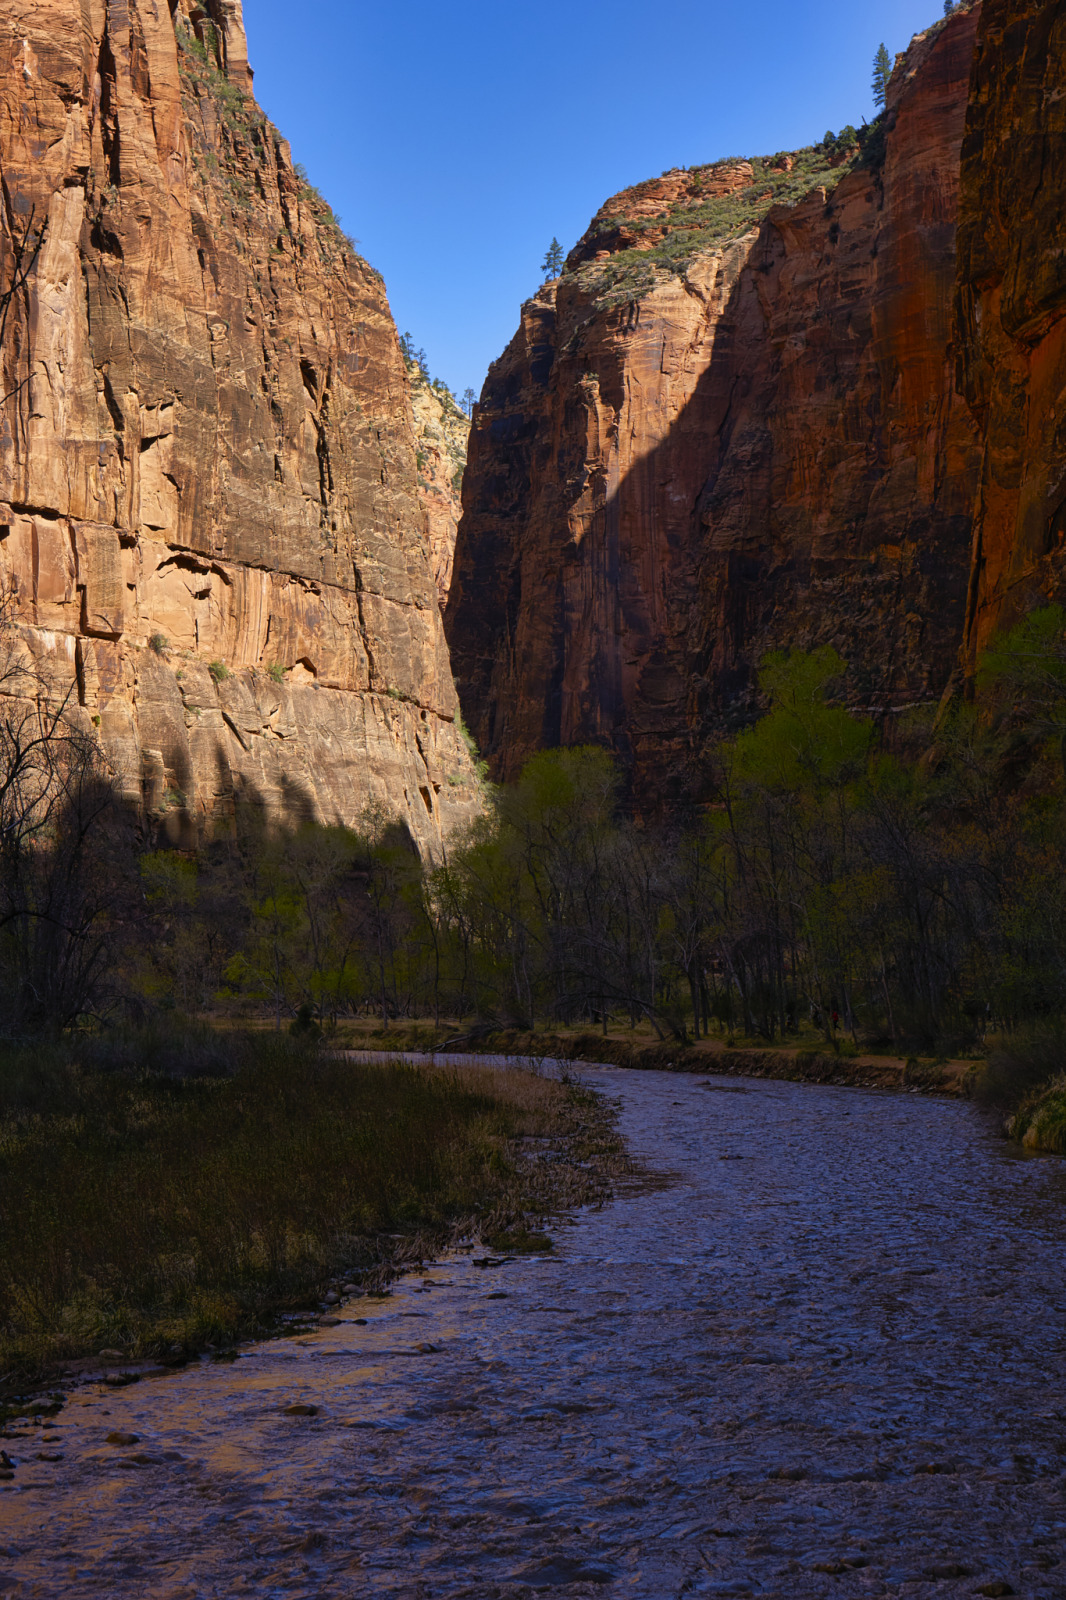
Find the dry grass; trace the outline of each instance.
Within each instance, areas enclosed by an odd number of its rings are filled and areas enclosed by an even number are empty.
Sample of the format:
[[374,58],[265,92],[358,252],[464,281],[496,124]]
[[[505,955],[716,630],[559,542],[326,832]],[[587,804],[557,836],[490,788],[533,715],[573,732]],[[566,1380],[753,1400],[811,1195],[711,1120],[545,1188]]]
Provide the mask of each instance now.
[[1061,1155],[1066,1154],[1066,1076],[1060,1075],[1043,1090],[1028,1097],[1009,1121],[1008,1130],[1011,1137],[1021,1142],[1028,1149]]
[[[109,1071],[97,1044],[89,1066],[70,1049],[0,1057],[0,1372],[18,1380],[107,1347],[131,1357],[172,1355],[270,1330],[279,1311],[313,1305],[333,1273],[379,1282],[395,1260],[420,1254],[461,1233],[490,1236],[540,1225],[553,1211],[607,1197],[609,1169],[624,1166],[624,1152],[609,1111],[585,1091],[529,1074],[474,1066],[453,1072],[405,1065],[359,1065],[282,1037],[259,1034],[225,1038],[231,1076],[180,1076],[147,1068],[137,1047],[119,1048],[120,1066]],[[218,1073],[219,1039],[201,1036],[207,1070]],[[187,1073],[196,1049],[181,1056]]]

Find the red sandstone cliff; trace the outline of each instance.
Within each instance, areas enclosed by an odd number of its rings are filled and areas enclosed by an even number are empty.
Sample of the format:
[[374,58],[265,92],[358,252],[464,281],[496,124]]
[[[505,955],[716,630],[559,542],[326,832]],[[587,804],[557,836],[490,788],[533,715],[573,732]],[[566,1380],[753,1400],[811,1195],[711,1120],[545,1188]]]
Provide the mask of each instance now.
[[430,563],[441,609],[446,608],[450,586],[459,517],[461,513],[461,482],[466,462],[469,422],[449,392],[426,381],[416,365],[409,369],[411,403],[414,420],[419,493],[426,515]]
[[824,149],[668,174],[608,201],[556,280],[524,306],[519,333],[490,373],[474,419],[447,627],[465,717],[499,777],[511,777],[535,748],[593,740],[611,743],[631,767],[637,800],[650,804],[699,791],[707,741],[750,711],[756,664],[770,648],[834,643],[851,665],[854,694],[866,704],[889,708],[938,698],[954,666],[963,617],[979,444],[969,409],[953,393],[950,347],[959,159],[977,13],[961,12],[917,39],[893,72],[883,154]]
[[1066,13],[1061,4],[1021,0],[986,0],[979,27],[963,148],[959,218],[958,377],[980,429],[983,453],[976,512],[966,644],[971,662],[995,630],[1047,595],[1062,599],[1066,584],[1066,256],[1063,246],[1066,184]]
[[402,815],[425,850],[478,805],[470,760],[452,721],[456,705],[418,494],[415,443],[402,359],[380,277],[357,255],[252,98],[239,0],[42,0],[0,0],[0,167],[3,185],[2,284],[13,286],[18,239],[43,237],[24,286],[16,287],[3,336],[0,426],[0,576],[13,600],[26,647],[57,694],[72,691],[86,725],[96,726],[128,792],[184,841],[243,798],[282,816],[358,822],[368,804]]

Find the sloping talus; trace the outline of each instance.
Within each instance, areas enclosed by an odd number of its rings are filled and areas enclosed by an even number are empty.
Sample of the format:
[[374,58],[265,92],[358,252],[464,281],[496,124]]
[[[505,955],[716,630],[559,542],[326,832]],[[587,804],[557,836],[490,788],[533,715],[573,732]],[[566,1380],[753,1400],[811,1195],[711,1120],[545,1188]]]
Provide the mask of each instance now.
[[[469,758],[453,722],[456,703],[418,495],[413,427],[403,362],[381,279],[354,251],[325,204],[294,168],[285,142],[255,105],[238,0],[0,0],[0,120],[4,288],[16,285],[4,331],[0,439],[0,570],[29,650],[57,694],[70,691],[87,726],[96,726],[128,792],[177,839],[191,839],[245,800],[283,817],[359,822],[368,805],[401,815],[426,851],[478,804]],[[18,285],[18,241],[30,270]]]

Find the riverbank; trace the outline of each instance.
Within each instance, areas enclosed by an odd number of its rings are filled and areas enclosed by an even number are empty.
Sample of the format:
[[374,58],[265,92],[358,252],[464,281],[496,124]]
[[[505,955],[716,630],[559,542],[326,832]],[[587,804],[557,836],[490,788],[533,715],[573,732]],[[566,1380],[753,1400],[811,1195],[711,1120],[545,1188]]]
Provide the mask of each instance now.
[[401,1064],[356,1064],[284,1037],[259,1033],[200,1040],[214,1076],[151,1070],[137,1049],[101,1046],[91,1063],[64,1049],[6,1053],[0,1060],[0,1395],[92,1371],[126,1371],[139,1361],[179,1365],[200,1350],[231,1351],[238,1342],[279,1331],[286,1316],[314,1314],[349,1283],[360,1291],[381,1290],[395,1272],[464,1237],[527,1243],[555,1213],[608,1198],[612,1173],[625,1169],[625,1155],[610,1109],[583,1088],[526,1073],[473,1066],[444,1071]]
[[532,1031],[452,1027],[400,1022],[384,1030],[379,1023],[346,1024],[340,1035],[350,1049],[398,1050],[430,1053],[450,1049],[466,1054],[505,1055],[532,1060],[552,1059],[657,1071],[702,1072],[818,1084],[887,1089],[915,1093],[962,1096],[978,1063],[971,1059],[920,1058],[852,1051],[845,1044],[835,1053],[819,1038],[799,1044],[762,1045],[730,1044],[718,1037],[695,1041],[659,1040],[635,1030],[603,1033],[584,1030]]

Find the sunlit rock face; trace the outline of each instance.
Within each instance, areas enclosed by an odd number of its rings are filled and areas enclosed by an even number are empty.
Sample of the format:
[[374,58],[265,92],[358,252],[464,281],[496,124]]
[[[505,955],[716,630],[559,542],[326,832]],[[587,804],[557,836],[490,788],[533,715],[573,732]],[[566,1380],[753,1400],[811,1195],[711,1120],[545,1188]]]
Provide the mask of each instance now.
[[[892,74],[884,155],[836,152],[819,161],[811,151],[668,174],[608,201],[557,280],[525,304],[517,336],[491,370],[473,422],[447,628],[464,714],[499,777],[512,777],[535,748],[593,740],[613,746],[629,768],[636,804],[651,808],[701,794],[707,782],[709,743],[752,713],[757,663],[772,648],[833,643],[849,663],[856,702],[886,712],[939,698],[954,671],[962,632],[980,444],[971,411],[954,391],[951,347],[959,161],[978,9],[959,12],[915,40]],[[662,255],[687,227],[691,237],[680,260]]]
[[442,612],[446,607],[450,588],[458,523],[461,512],[461,483],[466,460],[469,422],[449,393],[438,389],[424,379],[416,367],[411,373],[411,403],[415,429],[419,494],[425,510],[431,569]]
[[1060,5],[1029,0],[986,0],[978,31],[972,88],[963,143],[959,226],[958,377],[980,428],[983,449],[967,642],[971,661],[999,625],[1013,622],[1024,609],[1048,596],[1062,598],[1066,573],[1066,259],[1062,229],[1066,206],[1066,15]]
[[[469,757],[453,721],[456,705],[419,495],[408,384],[381,278],[357,255],[323,201],[293,167],[287,144],[254,104],[239,3],[89,0],[1,0],[0,157],[4,178],[3,287],[15,286],[4,331],[0,441],[0,569],[28,648],[58,693],[69,690],[87,727],[95,725],[124,787],[173,838],[189,841],[225,821],[239,800],[263,806],[274,818],[359,822],[369,808],[398,815],[427,852],[479,804]],[[25,282],[19,283],[18,239],[26,237]]]

